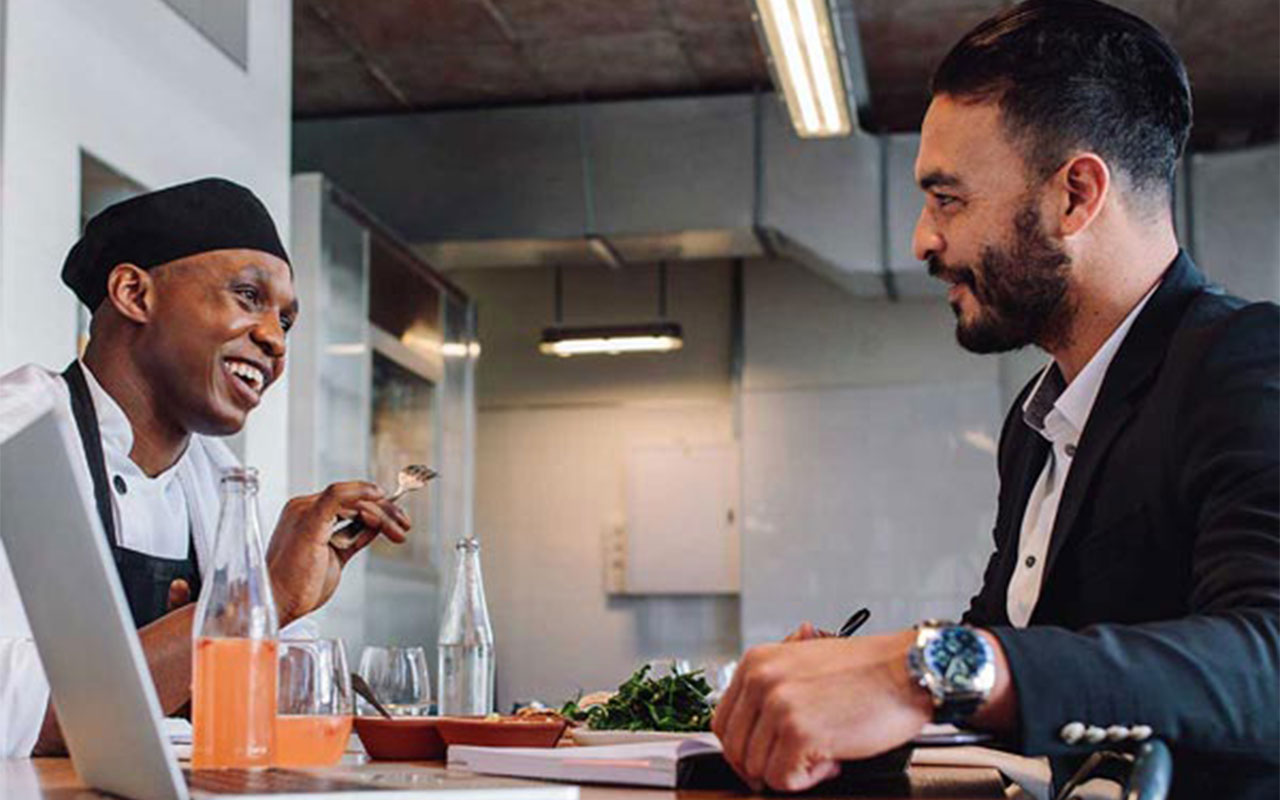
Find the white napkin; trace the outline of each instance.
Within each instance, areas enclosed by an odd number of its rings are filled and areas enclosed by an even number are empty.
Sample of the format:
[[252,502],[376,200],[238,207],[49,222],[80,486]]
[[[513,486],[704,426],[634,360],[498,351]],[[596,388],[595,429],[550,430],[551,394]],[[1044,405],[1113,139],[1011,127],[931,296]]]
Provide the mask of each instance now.
[[162,723],[162,731],[169,741],[179,761],[189,761],[191,757],[192,727],[190,721],[180,718],[171,718],[165,717]]

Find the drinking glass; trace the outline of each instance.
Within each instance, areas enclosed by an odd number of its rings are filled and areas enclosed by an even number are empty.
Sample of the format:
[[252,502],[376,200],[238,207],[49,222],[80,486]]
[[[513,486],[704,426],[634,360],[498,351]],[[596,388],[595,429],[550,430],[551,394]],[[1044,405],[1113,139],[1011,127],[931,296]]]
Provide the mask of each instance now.
[[352,727],[352,695],[349,671],[343,645],[340,639],[295,640],[281,639],[278,648],[279,669],[273,765],[282,766],[315,766],[336,764],[346,750]]
[[698,668],[703,670],[704,676],[712,690],[708,699],[713,704],[717,704],[730,685],[737,668],[738,662],[731,658],[712,658],[704,660],[698,664]]
[[[385,708],[394,716],[425,716],[429,711],[431,701],[429,676],[424,648],[420,646],[366,646],[362,652],[359,668],[359,673]],[[375,710],[361,699],[359,703],[360,714],[377,714]]]
[[666,658],[651,659],[645,662],[650,668],[648,676],[655,679],[674,674],[686,674],[693,671],[693,667],[689,659],[680,657],[664,657]]

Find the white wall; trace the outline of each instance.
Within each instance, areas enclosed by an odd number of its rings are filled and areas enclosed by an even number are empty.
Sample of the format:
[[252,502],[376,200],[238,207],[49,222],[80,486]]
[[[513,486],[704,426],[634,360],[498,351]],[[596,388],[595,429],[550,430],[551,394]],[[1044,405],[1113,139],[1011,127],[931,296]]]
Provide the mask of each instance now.
[[[685,348],[675,354],[561,359],[544,356],[535,350],[542,328],[553,323],[552,270],[539,268],[469,270],[449,275],[479,302],[478,430],[476,524],[497,651],[497,690],[499,709],[526,698],[560,703],[581,689],[614,688],[642,661],[662,657],[709,658],[734,655],[738,646],[738,602],[734,597],[610,597],[604,591],[604,535],[625,513],[625,458],[630,446],[653,444],[728,442],[733,436],[730,370],[730,267],[725,263],[677,264],[670,268],[670,317],[685,325]],[[574,324],[650,321],[656,314],[656,269],[638,264],[615,273],[602,268],[565,268],[565,323]]]
[[1198,265],[1212,280],[1221,284],[1231,292],[1247,298],[1280,301],[1280,146],[1273,145],[1237,151],[1193,156],[1190,164],[1191,183],[1189,196],[1193,212],[1192,250]]
[[[31,361],[59,369],[75,356],[76,300],[59,279],[60,266],[79,232],[81,148],[133,180],[153,189],[207,175],[222,175],[250,186],[271,210],[284,241],[288,241],[291,56],[291,4],[286,0],[258,0],[250,4],[249,69],[243,70],[171,8],[155,0],[8,0],[4,51],[3,168],[0,185],[0,371]],[[284,497],[287,464],[283,436],[287,417],[286,390],[282,382],[252,416],[245,437],[245,458],[263,471],[263,517],[272,521]]]

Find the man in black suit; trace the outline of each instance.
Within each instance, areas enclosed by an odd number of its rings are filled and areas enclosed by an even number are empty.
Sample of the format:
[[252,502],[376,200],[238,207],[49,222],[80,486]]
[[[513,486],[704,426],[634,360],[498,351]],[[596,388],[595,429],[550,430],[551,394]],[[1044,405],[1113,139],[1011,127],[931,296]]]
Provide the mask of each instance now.
[[1171,208],[1173,176],[1191,125],[1191,96],[1182,62],[1161,35],[1143,20],[1094,0],[1030,0],[979,25],[952,50],[936,73],[915,170],[926,200],[913,240],[916,253],[949,288],[960,345],[975,352],[1002,352],[1034,343],[1053,358],[1023,391],[1006,418],[999,453],[1000,489],[994,553],[963,623],[924,623],[913,631],[847,640],[801,635],[748,651],[713,720],[729,761],[751,783],[801,790],[833,774],[838,760],[866,757],[909,741],[930,718],[993,730],[1026,754],[1051,756],[1059,784],[1089,751],[1158,737],[1173,750],[1175,797],[1277,797],[1280,771],[1280,309],[1269,303],[1250,304],[1212,289],[1176,241]]

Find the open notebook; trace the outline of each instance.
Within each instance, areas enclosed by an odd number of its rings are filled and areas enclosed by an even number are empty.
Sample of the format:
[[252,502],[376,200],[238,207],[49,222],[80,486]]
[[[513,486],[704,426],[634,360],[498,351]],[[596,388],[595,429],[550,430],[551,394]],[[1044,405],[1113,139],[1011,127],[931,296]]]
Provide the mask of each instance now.
[[[581,783],[599,783],[670,788],[707,789],[735,789],[744,787],[724,759],[719,742],[714,735],[678,740],[592,747],[540,748],[500,748],[469,746],[451,746],[448,751],[449,768],[464,768],[480,774],[534,778]],[[856,785],[864,788],[871,784],[881,785],[887,781],[904,781],[909,748],[903,748],[872,760],[846,763],[833,785]]]

